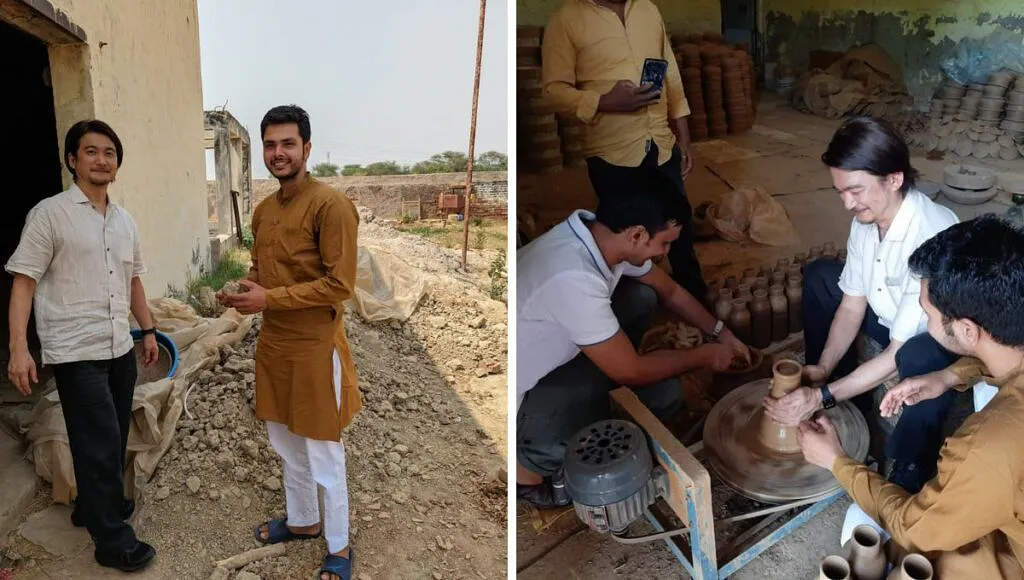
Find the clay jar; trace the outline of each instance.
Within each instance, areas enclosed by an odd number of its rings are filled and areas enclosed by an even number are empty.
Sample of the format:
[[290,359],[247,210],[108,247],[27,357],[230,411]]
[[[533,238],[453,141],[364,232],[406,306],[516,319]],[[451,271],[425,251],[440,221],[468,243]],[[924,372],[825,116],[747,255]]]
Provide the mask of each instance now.
[[802,277],[802,270],[799,264],[791,264],[787,270],[787,278],[796,276],[797,277]]
[[846,261],[847,255],[847,251],[844,247],[844,249],[840,249],[837,254],[837,258],[840,262],[845,263]]
[[859,580],[884,580],[886,569],[888,564],[879,533],[873,527],[866,525],[859,525],[854,528],[852,536],[843,547],[842,555],[850,563],[851,573]]
[[704,305],[709,312],[714,311],[715,305],[717,303],[719,294],[719,289],[716,282],[709,283],[704,299]]
[[822,252],[822,258],[834,260],[837,258],[838,253],[834,243],[828,242],[823,245]]
[[784,286],[786,277],[786,273],[782,271],[777,270],[772,273],[771,280],[771,285],[777,285]]
[[717,300],[714,306],[714,312],[717,319],[727,323],[730,317],[734,295],[732,289],[724,288],[719,291],[719,294]]
[[752,288],[757,278],[757,272],[751,268],[744,270],[742,279],[741,280],[741,284],[746,284]]
[[756,278],[753,288],[753,290],[763,290],[768,291],[770,285],[769,282],[769,277],[762,274]]
[[889,575],[887,580],[932,580],[933,576],[933,568],[930,562],[923,556],[919,554],[909,554],[903,558],[899,565],[893,568]]
[[770,278],[772,272],[772,268],[768,265],[762,265],[759,271],[759,277],[763,276],[767,278]]
[[751,331],[751,345],[758,349],[762,349],[768,346],[772,340],[772,313],[767,290],[763,289],[756,289],[753,294],[753,299],[750,305]]
[[800,277],[790,276],[787,281],[787,286],[785,291],[788,304],[788,330],[790,334],[803,331],[802,320],[802,282]]
[[744,300],[738,298],[733,300],[728,322],[731,330],[742,343],[749,343],[751,338],[751,317]]
[[819,568],[819,573],[818,580],[851,580],[851,570],[848,562],[840,556],[834,555],[830,555],[823,560]]
[[776,269],[785,272],[791,264],[790,260],[787,258],[780,258],[777,263]]
[[783,285],[772,285],[769,291],[769,300],[771,308],[772,341],[776,342],[785,339],[788,335],[788,304]]
[[734,290],[737,288],[738,284],[737,280],[735,276],[730,276],[726,278],[726,279],[723,287],[727,289]]
[[794,257],[793,263],[797,264],[801,267],[801,271],[807,260],[807,253],[797,253]]
[[[796,429],[781,426],[773,421],[767,414],[763,414],[759,436],[765,446],[779,453],[785,454],[792,453],[800,453],[800,448],[796,439]],[[769,395],[777,400],[800,386],[802,370],[802,365],[791,359],[781,359],[772,366],[773,375]]]
[[745,283],[740,283],[738,288],[734,295],[735,299],[743,300],[745,304],[750,302],[753,298],[751,286]]
[[822,252],[822,248],[819,246],[812,246],[809,250],[808,254],[807,263],[809,263],[817,259],[821,258]]

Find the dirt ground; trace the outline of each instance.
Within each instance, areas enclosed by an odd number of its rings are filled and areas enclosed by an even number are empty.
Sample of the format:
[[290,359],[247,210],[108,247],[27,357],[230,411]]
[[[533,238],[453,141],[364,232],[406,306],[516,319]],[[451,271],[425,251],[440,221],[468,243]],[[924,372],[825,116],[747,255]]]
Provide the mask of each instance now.
[[[353,546],[356,554],[355,577],[362,580],[382,578],[483,579],[506,578],[506,486],[495,476],[506,460],[507,318],[505,304],[486,296],[491,281],[486,272],[498,252],[470,250],[470,273],[459,271],[459,255],[422,237],[402,233],[362,211],[360,241],[392,252],[430,277],[428,293],[409,322],[365,323],[349,310],[345,317],[365,406],[343,435],[347,451]],[[253,415],[253,350],[260,323],[258,319],[243,342],[223,350],[220,365],[204,373],[189,395],[188,407],[194,418],[181,417],[175,442],[145,490],[135,525],[140,538],[153,544],[159,552],[150,568],[134,577],[153,580],[204,579],[211,574],[213,562],[258,546],[251,529],[270,516],[284,515],[280,460],[267,443],[266,429]],[[10,545],[20,559],[15,578],[107,578],[111,572],[94,564],[88,539],[77,552],[59,559],[14,533]],[[324,540],[287,543],[287,555],[251,564],[242,570],[264,580],[314,578],[326,548]],[[40,490],[34,512],[49,505],[48,488]]]
[[[421,220],[397,225],[396,228],[402,231],[426,237],[447,248],[461,249],[464,237],[464,223],[457,221],[452,218],[446,223],[439,219]],[[470,219],[468,243],[470,248],[478,250],[489,249],[495,250],[507,248],[507,222],[503,220],[479,219]]]

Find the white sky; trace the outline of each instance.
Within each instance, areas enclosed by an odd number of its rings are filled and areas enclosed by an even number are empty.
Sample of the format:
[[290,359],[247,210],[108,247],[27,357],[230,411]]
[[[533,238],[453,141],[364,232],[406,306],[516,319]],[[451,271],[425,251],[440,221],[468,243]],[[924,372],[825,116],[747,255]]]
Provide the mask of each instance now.
[[[198,0],[204,109],[224,106],[248,129],[253,145],[253,178],[267,177],[260,146],[259,123],[268,108],[281,104],[299,104],[310,114],[313,146],[309,166],[329,158],[339,166],[389,160],[410,164],[446,150],[468,151],[468,145],[479,7],[479,0],[290,0]],[[476,141],[476,154],[491,150],[507,153],[508,13],[506,0],[487,1]],[[208,151],[207,177],[213,179],[212,152]]]

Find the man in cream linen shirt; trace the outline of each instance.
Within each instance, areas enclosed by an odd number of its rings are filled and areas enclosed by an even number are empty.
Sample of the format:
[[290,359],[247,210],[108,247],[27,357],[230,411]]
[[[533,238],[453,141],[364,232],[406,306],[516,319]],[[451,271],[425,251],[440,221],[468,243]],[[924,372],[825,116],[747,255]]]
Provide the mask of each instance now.
[[[819,259],[805,267],[803,309],[807,380],[818,387],[802,387],[778,401],[766,397],[765,409],[778,423],[793,427],[819,409],[832,407],[836,402],[852,398],[868,419],[874,416],[871,389],[895,376],[905,379],[945,368],[957,358],[926,333],[926,317],[919,303],[920,282],[908,267],[909,257],[920,244],[959,221],[952,211],[935,203],[913,188],[916,172],[911,166],[908,148],[901,136],[885,121],[857,117],[844,123],[836,132],[822,158],[831,171],[834,185],[846,209],[854,213],[847,246],[848,254],[845,266],[834,260]],[[942,425],[952,399],[950,394],[906,409],[885,444],[885,454],[893,463],[889,478],[914,493],[935,473],[939,450],[943,442]],[[859,332],[864,332],[885,348],[878,356],[856,368],[856,352],[851,347]]]
[[153,558],[156,550],[138,539],[126,520],[135,506],[124,498],[123,474],[137,369],[129,323],[129,311],[141,325],[147,366],[157,360],[155,329],[140,276],[146,272],[138,231],[131,215],[107,196],[123,158],[122,144],[115,132],[105,122],[95,120],[78,122],[68,131],[65,142],[65,163],[75,182],[68,190],[40,202],[28,214],[19,245],[5,267],[14,276],[10,304],[10,346],[9,379],[27,396],[38,377],[26,340],[29,315],[33,305],[44,365],[52,365],[68,435],[78,493],[72,521],[87,528],[95,544],[94,557],[99,564],[125,571],[142,570]]

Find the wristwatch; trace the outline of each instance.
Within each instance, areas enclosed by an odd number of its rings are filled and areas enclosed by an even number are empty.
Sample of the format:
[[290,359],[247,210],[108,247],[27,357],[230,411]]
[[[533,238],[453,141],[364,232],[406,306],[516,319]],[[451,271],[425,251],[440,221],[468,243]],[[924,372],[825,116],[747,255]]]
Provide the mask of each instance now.
[[716,324],[712,332],[711,336],[713,340],[717,340],[721,333],[724,328],[724,322],[721,320],[717,320]]
[[145,329],[141,329],[139,333],[143,336],[150,334],[155,334],[156,330],[155,327],[151,327],[153,328]]
[[820,389],[822,396],[822,403],[824,409],[830,409],[836,406],[836,401],[829,388],[828,385],[822,385]]

